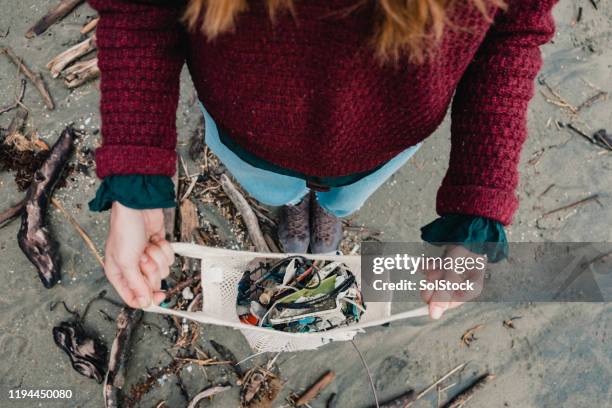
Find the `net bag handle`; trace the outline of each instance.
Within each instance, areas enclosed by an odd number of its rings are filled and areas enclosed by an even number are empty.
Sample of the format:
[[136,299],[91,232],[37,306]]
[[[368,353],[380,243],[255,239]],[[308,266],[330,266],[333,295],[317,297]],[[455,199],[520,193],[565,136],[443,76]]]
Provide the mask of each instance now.
[[[144,309],[149,312],[173,315],[208,324],[220,325],[237,329],[253,331],[281,336],[294,337],[325,337],[326,333],[331,336],[340,332],[357,331],[362,331],[367,328],[405,319],[425,316],[429,315],[427,305],[414,309],[398,313],[382,318],[330,330],[325,332],[307,333],[291,333],[279,331],[273,331],[267,328],[218,319],[200,312],[192,312],[163,308],[155,304]],[[294,255],[283,253],[265,253],[245,251],[239,251],[216,248],[187,243],[171,243],[172,248],[177,255],[192,258],[203,259],[207,256],[213,256],[217,257],[230,254],[252,257],[263,257],[281,259]],[[309,259],[320,260],[326,260],[345,261],[349,258],[356,258],[360,256],[325,255],[307,254]]]

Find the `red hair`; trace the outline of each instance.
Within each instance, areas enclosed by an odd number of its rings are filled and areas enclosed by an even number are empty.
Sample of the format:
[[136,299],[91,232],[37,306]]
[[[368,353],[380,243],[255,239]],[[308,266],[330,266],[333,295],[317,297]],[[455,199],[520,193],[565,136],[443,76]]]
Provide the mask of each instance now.
[[[374,20],[373,45],[379,58],[383,61],[391,59],[396,60],[402,55],[406,54],[411,62],[422,63],[432,48],[439,42],[448,23],[448,10],[458,1],[468,1],[482,13],[484,18],[489,18],[490,6],[505,8],[504,0],[377,0],[376,14],[373,16]],[[184,14],[184,20],[190,29],[194,29],[201,17],[201,29],[209,39],[213,39],[220,34],[232,30],[235,26],[238,15],[248,9],[248,0],[190,0]],[[294,12],[294,0],[267,0],[268,11],[272,20],[278,11],[282,9]],[[356,6],[362,5],[365,1],[356,1]]]

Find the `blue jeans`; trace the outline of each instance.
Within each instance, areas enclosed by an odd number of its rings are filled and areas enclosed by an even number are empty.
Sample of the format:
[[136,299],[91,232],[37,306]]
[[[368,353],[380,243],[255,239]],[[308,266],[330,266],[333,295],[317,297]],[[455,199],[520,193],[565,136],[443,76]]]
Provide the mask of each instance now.
[[[291,205],[297,204],[309,192],[305,180],[295,177],[280,174],[255,167],[244,161],[221,142],[216,124],[205,108],[201,106],[205,120],[205,141],[208,147],[212,150],[233,176],[247,192],[261,203],[272,206]],[[354,183],[340,187],[334,187],[324,192],[316,192],[318,202],[324,209],[338,217],[345,217],[360,209],[367,199],[418,150],[421,144],[420,143],[405,150],[374,172]]]

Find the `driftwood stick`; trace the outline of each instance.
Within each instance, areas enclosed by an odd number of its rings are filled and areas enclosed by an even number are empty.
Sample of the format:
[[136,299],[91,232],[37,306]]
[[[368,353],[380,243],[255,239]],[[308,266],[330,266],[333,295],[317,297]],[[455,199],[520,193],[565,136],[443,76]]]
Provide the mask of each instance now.
[[295,403],[295,407],[303,406],[307,404],[319,395],[320,392],[334,381],[335,377],[335,373],[332,371],[328,371],[315,383],[306,391],[305,391]]
[[25,198],[18,203],[0,213],[0,228],[6,225],[19,216],[25,206]]
[[73,89],[83,84],[88,81],[95,79],[100,76],[100,71],[98,67],[98,58],[93,58],[91,59],[76,63],[68,68],[64,70],[64,75],[65,81],[64,81],[68,88]]
[[273,239],[269,234],[264,234],[264,240],[265,238],[267,244],[271,251],[271,252],[278,253],[282,253],[282,252]]
[[0,114],[2,114],[16,108],[22,104],[23,98],[25,94],[26,85],[26,81],[25,79],[21,79],[20,84],[20,90],[13,103],[3,108],[0,108]]
[[46,228],[47,208],[56,183],[62,172],[72,151],[75,133],[71,126],[63,131],[58,140],[51,149],[48,157],[34,175],[32,183],[27,191],[25,208],[22,214],[21,227],[18,234],[18,244],[24,253],[37,269],[40,278],[46,288],[52,288],[61,278],[58,244],[53,239]]
[[267,244],[259,225],[259,222],[257,217],[245,198],[234,185],[226,174],[222,174],[220,177],[220,183],[224,191],[236,207],[241,214],[247,228],[250,237],[258,252],[271,252]]
[[205,398],[209,398],[215,395],[228,390],[231,389],[231,386],[216,386],[214,387],[210,387],[199,393],[190,401],[187,408],[196,408],[199,402]]
[[102,268],[104,268],[104,263],[103,259],[92,240],[86,232],[71,214],[69,214],[58,199],[52,197],[51,202],[68,220],[73,227],[74,227],[96,259]]
[[125,384],[125,374],[130,353],[130,349],[131,337],[143,314],[142,310],[125,307],[120,312],[116,319],[117,327],[117,332],[111,348],[108,368],[104,383],[103,392],[105,408],[116,408],[120,406],[121,402],[121,393],[122,389]]
[[86,0],[61,0],[58,4],[50,9],[47,14],[35,23],[26,33],[26,38],[32,38],[43,33],[52,25],[64,17],[79,5]]
[[81,28],[80,33],[84,35],[88,34],[96,28],[99,21],[99,17],[94,19],[93,19],[87,23]]
[[62,70],[74,61],[96,49],[96,40],[95,35],[71,47],[59,54],[47,63],[46,67],[50,70],[53,78],[57,78],[60,74]]
[[606,100],[608,96],[608,93],[600,89],[597,93],[590,97],[579,105],[578,107],[577,105],[577,110],[579,113],[582,109],[587,108],[591,106],[596,102],[600,100]]
[[11,48],[6,47],[4,48],[0,48],[0,52],[4,53],[34,85],[38,91],[40,93],[45,104],[49,110],[54,110],[54,103],[40,74],[36,74],[29,68],[23,63],[22,59],[15,54]]
[[449,401],[443,408],[458,408],[464,406],[475,394],[477,392],[483,388],[486,384],[494,379],[495,375],[487,373],[478,378],[475,382],[456,396]]
[[199,222],[198,218],[197,209],[195,205],[191,200],[187,199],[180,203],[179,209],[180,219],[180,242],[192,242],[193,238],[193,233],[199,226]]

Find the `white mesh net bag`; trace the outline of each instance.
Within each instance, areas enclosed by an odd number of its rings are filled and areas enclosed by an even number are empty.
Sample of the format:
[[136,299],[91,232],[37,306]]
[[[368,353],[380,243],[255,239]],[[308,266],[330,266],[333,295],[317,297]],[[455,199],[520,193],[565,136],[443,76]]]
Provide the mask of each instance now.
[[[145,309],[145,311],[178,316],[202,323],[231,327],[241,331],[255,352],[273,352],[315,349],[332,341],[344,341],[352,339],[357,333],[364,332],[365,328],[379,325],[396,320],[427,315],[426,307],[391,315],[391,304],[387,302],[369,302],[358,323],[348,326],[335,328],[324,332],[292,333],[241,323],[237,310],[238,285],[249,262],[256,258],[283,259],[292,254],[266,253],[236,251],[175,242],[172,247],[177,255],[201,260],[201,274],[203,305],[201,311],[182,311],[153,306]],[[298,254],[310,260],[338,261],[345,264],[355,275],[359,287],[361,283],[361,260],[359,256],[337,256]]]

